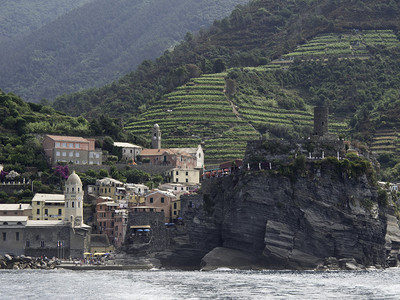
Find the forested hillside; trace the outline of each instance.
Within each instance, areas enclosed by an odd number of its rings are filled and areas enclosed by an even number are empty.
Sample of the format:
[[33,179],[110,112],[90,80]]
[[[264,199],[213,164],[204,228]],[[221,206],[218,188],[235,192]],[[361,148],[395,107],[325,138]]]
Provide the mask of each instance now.
[[40,28],[46,24],[54,20],[58,17],[91,0],[20,0],[16,1],[1,1],[0,18],[0,43],[3,48],[5,44],[10,42],[14,39],[28,34],[33,31]]
[[125,116],[129,116],[141,111],[163,95],[198,75],[194,70],[193,66],[197,67],[200,73],[212,73],[219,70],[218,64],[224,68],[261,65],[295,49],[297,45],[302,44],[321,33],[338,32],[354,29],[394,29],[396,33],[400,25],[400,20],[398,16],[400,3],[393,1],[358,1],[332,0],[312,1],[298,0],[294,1],[284,0],[261,0],[252,2],[248,5],[236,8],[229,17],[215,22],[212,27],[193,37],[188,35],[184,42],[178,46],[171,52],[166,53],[155,61],[144,61],[137,70],[123,77],[117,82],[98,89],[94,89],[60,97],[54,102],[54,107],[69,114],[76,115],[83,113],[88,116],[96,116],[104,113]]
[[[21,40],[0,47],[0,87],[7,92],[14,92],[28,101],[37,102],[43,98],[52,99],[56,96],[106,84],[133,70],[145,59],[153,59],[183,39],[184,35],[188,32],[196,31],[229,14],[235,5],[245,3],[249,0],[225,0],[221,1],[201,0],[172,0],[168,1],[154,0],[92,0],[25,37]],[[6,27],[5,31],[10,32],[19,25],[15,23],[15,27]],[[26,18],[18,15],[16,19],[21,23]],[[34,14],[36,10],[30,8],[35,4],[31,3],[27,7]],[[39,9],[43,5],[38,3]]]

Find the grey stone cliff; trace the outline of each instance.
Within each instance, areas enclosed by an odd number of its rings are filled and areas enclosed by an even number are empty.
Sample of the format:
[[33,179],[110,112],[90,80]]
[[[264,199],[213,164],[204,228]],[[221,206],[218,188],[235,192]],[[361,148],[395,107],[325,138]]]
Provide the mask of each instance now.
[[[212,178],[203,183],[201,194],[187,197],[182,199],[182,209],[191,245],[196,249],[210,251],[217,247],[218,251],[210,252],[202,261],[202,266],[208,269],[212,268],[207,262],[218,262],[215,267],[224,266],[230,250],[240,251],[248,259],[243,264],[243,268],[296,269],[314,269],[334,265],[342,269],[351,269],[372,266],[383,267],[387,266],[386,257],[391,243],[385,240],[387,225],[387,209],[385,204],[380,203],[377,189],[368,174],[353,176],[340,169],[333,163],[314,163],[306,163],[305,170],[289,175],[271,171],[252,171],[220,178]],[[389,218],[392,228],[394,243],[398,242],[398,225],[396,220]],[[235,252],[233,258],[239,255]],[[224,248],[230,249],[224,252]]]

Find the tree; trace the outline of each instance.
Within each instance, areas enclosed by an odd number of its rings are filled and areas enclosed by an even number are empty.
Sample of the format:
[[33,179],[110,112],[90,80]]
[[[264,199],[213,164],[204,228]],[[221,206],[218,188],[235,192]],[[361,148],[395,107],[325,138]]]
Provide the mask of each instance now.
[[221,58],[215,60],[213,66],[213,70],[215,73],[219,73],[223,72],[226,68],[225,63]]

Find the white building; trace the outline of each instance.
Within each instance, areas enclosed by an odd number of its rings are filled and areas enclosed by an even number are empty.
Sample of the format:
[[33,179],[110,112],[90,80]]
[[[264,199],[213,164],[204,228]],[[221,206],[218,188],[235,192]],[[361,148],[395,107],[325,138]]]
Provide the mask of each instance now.
[[138,154],[139,156],[142,150],[142,147],[133,144],[121,142],[114,142],[114,147],[122,148],[122,161],[128,162],[131,161],[136,161]]

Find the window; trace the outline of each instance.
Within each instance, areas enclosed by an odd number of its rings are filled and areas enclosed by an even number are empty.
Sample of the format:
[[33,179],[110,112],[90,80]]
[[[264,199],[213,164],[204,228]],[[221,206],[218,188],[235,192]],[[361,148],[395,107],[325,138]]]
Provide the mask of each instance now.
[[176,171],[176,175],[179,175],[179,173],[180,172]]
[[73,152],[69,152],[69,157],[73,157]]
[[188,176],[188,171],[186,171],[186,176]]
[[60,142],[56,142],[55,145],[56,148],[59,148],[60,146]]
[[62,209],[58,209],[58,215],[62,215]]
[[176,182],[179,182],[179,180],[180,179],[176,178]]
[[75,148],[79,148],[78,149],[80,148],[80,144],[75,144]]
[[19,232],[16,232],[16,241],[19,241],[20,235],[19,237]]
[[174,215],[177,215],[177,213],[178,212],[174,211]]
[[155,210],[152,208],[150,208],[150,212],[153,212]]
[[73,200],[72,202],[72,208],[76,207],[75,206],[75,202]]
[[37,213],[39,216],[40,213],[40,209],[37,209]]
[[40,205],[40,203],[41,202],[37,201],[37,205]]
[[153,203],[153,198],[151,196],[150,200],[150,203]]
[[188,178],[186,178],[186,183],[188,183]]
[[28,240],[26,240],[25,245],[26,247],[30,247],[30,241]]
[[67,147],[67,143],[63,142],[65,143],[62,143],[62,147]]
[[60,156],[60,151],[57,151],[56,154],[56,156]]
[[78,200],[78,208],[80,208],[80,202]]
[[73,143],[69,143],[68,146],[69,148],[73,148]]
[[76,152],[75,155],[75,157],[80,157],[80,153],[78,152]]
[[66,201],[66,202],[65,205],[66,203],[66,208],[68,208],[68,201]]
[[65,157],[66,157],[66,152],[62,152],[62,156]]
[[74,192],[74,187],[72,187],[72,192]]
[[40,243],[42,249],[43,248],[45,247],[45,241],[42,240]]
[[4,232],[2,233],[3,237],[3,241],[6,241],[7,237],[7,236],[6,232]]
[[48,215],[48,209],[45,209],[45,215]]
[[177,203],[174,203],[174,209],[177,209]]
[[161,203],[164,203],[164,197],[161,197]]

